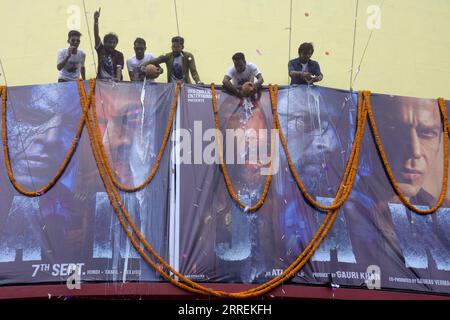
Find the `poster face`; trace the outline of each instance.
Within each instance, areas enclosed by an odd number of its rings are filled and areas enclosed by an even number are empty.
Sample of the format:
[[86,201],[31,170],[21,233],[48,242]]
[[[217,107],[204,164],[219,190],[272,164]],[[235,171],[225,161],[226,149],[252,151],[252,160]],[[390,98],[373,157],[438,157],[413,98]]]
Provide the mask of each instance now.
[[[303,86],[280,87],[277,107],[281,130],[286,140],[287,155],[273,122],[274,117],[269,92],[265,89],[254,97],[239,99],[216,87],[218,132],[213,108],[211,87],[184,84],[181,90],[170,136],[155,176],[149,184],[137,192],[120,192],[122,202],[145,238],[172,266],[193,280],[204,282],[242,283],[263,283],[278,275],[294,261],[307,246],[324,220],[327,213],[317,209],[305,199],[292,172],[294,168],[309,195],[321,204],[331,205],[343,176],[354,140],[357,120],[357,94],[333,89]],[[0,284],[62,282],[77,269],[82,281],[161,281],[159,274],[143,260],[127,238],[112,208],[94,160],[88,135],[84,129],[74,154],[62,176],[48,192],[38,197],[26,197],[15,190],[8,178],[4,156],[0,154]],[[289,282],[329,286],[333,284],[352,287],[391,289],[450,294],[450,197],[446,197],[441,208],[431,215],[419,215],[406,208],[395,194],[383,167],[368,122],[360,151],[358,170],[352,191],[339,212],[331,230],[309,261]],[[114,177],[125,186],[137,186],[145,180],[156,162],[168,124],[175,93],[175,85],[132,83],[112,83],[97,81],[95,98],[100,134]],[[18,183],[29,190],[39,189],[50,180],[65,158],[77,130],[81,113],[76,83],[8,88],[8,143],[14,176]],[[433,207],[439,197],[442,182],[444,137],[438,105],[435,100],[372,94],[371,103],[380,138],[393,174],[402,193],[418,208]],[[264,203],[255,211],[249,210],[260,202]]]
[[[180,259],[182,271],[193,279],[204,281],[255,283],[265,282],[278,275],[297,258],[314,236],[325,218],[326,212],[318,210],[305,200],[290,169],[282,144],[278,141],[279,162],[263,206],[255,213],[249,213],[232,199],[218,162],[211,164],[199,161],[195,164],[181,164],[180,185],[184,190],[180,198],[181,225],[189,227],[180,229],[181,247]],[[307,264],[291,281],[301,283],[324,285],[334,284],[357,287],[388,288],[440,292],[449,292],[449,263],[448,200],[435,214],[423,216],[410,212],[397,199],[383,169],[368,125],[363,139],[357,177],[351,194],[340,210],[332,229]],[[354,140],[357,118],[357,96],[347,92],[323,88],[302,86],[281,88],[278,95],[278,114],[290,156],[295,169],[309,194],[321,204],[330,205],[339,187]],[[431,100],[374,95],[372,99],[373,109],[385,150],[402,191],[418,206],[433,206],[439,194],[442,175],[442,131],[437,103]],[[243,101],[217,89],[216,96],[226,166],[234,191],[248,208],[260,199],[266,178],[261,172],[263,165],[249,162],[251,138],[242,142],[243,148],[240,154],[237,146],[227,147],[227,130],[241,129],[245,133],[250,130],[273,129],[269,95],[266,90],[255,100]],[[202,126],[204,151],[212,140],[208,131],[215,128],[210,89],[188,87],[183,93],[182,104],[190,107],[182,109],[181,127],[190,129]],[[270,136],[257,136],[258,149],[271,148]],[[227,159],[227,152],[238,156]],[[247,159],[238,164],[239,155]],[[405,106],[401,102],[405,99],[411,103]]]
[[[156,281],[160,279],[156,272],[143,261],[126,236],[113,210],[101,180],[93,156],[87,131],[84,129],[76,150],[61,178],[48,192],[39,197],[31,198],[18,193],[8,180],[3,155],[0,180],[2,193],[2,205],[0,211],[0,284],[65,281],[76,269],[81,281]],[[8,90],[8,142],[14,176],[18,183],[28,190],[35,190],[45,185],[54,175],[66,156],[78,127],[82,112],[76,82],[69,83],[12,88]],[[148,84],[143,88],[142,83],[123,83],[119,85],[97,81],[96,100],[100,133],[114,176],[123,184],[130,187],[140,185],[150,172],[159,151],[169,117],[167,112],[172,104],[175,88],[169,85],[158,87]],[[136,193],[121,192],[122,202],[145,237],[163,257],[167,256],[168,231],[169,169],[170,144],[164,152],[160,166],[151,184]]]

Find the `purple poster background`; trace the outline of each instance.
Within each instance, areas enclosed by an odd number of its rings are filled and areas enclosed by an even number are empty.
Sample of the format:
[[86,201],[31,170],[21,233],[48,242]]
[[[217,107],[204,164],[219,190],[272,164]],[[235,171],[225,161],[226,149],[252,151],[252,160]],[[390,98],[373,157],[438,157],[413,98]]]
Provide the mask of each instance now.
[[[183,85],[172,133],[155,177],[148,186],[136,193],[121,192],[122,201],[145,238],[171,264],[193,280],[209,282],[263,283],[280,274],[308,244],[325,217],[325,213],[314,209],[304,198],[291,173],[281,143],[270,135],[273,119],[268,90],[251,99],[238,99],[217,88],[216,95],[224,147],[235,139],[226,132],[240,129],[244,134],[244,148],[224,149],[224,157],[235,162],[225,164],[237,197],[248,207],[256,204],[262,195],[266,176],[260,173],[270,165],[262,159],[252,164],[248,158],[252,141],[272,155],[279,154],[279,159],[263,206],[254,213],[245,212],[229,195],[215,151],[215,126],[210,87],[206,86]],[[0,285],[55,282],[65,282],[78,266],[81,281],[161,281],[161,277],[139,255],[131,245],[117,219],[106,194],[95,163],[85,128],[73,157],[61,178],[50,191],[39,197],[32,198],[19,194],[12,186],[7,176],[4,157],[0,154]],[[362,143],[358,172],[352,192],[340,211],[332,229],[310,260],[290,282],[326,286],[335,285],[363,288],[370,287],[450,294],[450,193],[437,213],[423,216],[410,211],[398,200],[386,176],[367,123]],[[278,96],[278,111],[281,125],[293,163],[309,194],[322,204],[331,204],[342,177],[353,141],[356,127],[356,94],[325,88],[300,86],[281,87]],[[56,171],[66,155],[76,131],[81,114],[76,82],[8,88],[8,141],[14,175],[19,183],[27,189],[34,190],[46,184]],[[167,125],[176,85],[129,83],[112,83],[97,81],[96,101],[102,140],[115,177],[127,186],[136,186],[144,181],[156,160]],[[403,193],[418,207],[432,207],[439,196],[443,170],[443,133],[436,100],[379,95],[374,94],[371,99],[378,130],[394,175]],[[251,136],[252,129],[258,132],[266,131],[268,135]]]

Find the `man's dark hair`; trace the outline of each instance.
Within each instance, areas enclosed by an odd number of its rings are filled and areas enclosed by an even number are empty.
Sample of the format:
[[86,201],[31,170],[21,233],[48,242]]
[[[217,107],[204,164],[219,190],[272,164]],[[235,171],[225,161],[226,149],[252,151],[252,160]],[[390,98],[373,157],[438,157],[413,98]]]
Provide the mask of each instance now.
[[107,42],[107,40],[111,39],[115,39],[118,44],[119,40],[117,34],[111,32],[111,33],[106,34],[104,37],[103,41],[106,42]]
[[183,47],[184,43],[184,38],[180,36],[174,36],[171,41],[172,43],[176,43],[182,45]]
[[144,44],[142,45],[146,46],[146,41],[142,38],[139,37],[135,39],[134,44],[134,45],[139,44]]
[[301,53],[309,53],[311,50],[312,54],[314,52],[314,48],[312,43],[308,43],[306,42],[304,43],[303,43],[299,46],[298,51],[299,55]]
[[245,57],[243,53],[242,52],[238,52],[236,53],[232,56],[232,60],[240,60],[245,61]]
[[76,36],[81,37],[82,35],[79,31],[75,30],[72,30],[68,32],[68,38],[69,40],[72,36]]

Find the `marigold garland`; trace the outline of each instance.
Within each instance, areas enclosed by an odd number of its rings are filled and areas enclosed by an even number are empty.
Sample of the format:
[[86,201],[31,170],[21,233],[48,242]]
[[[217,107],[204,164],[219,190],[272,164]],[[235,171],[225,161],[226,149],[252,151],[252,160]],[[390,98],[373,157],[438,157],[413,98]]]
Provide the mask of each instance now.
[[103,159],[106,165],[105,169],[115,185],[122,191],[129,192],[135,192],[140,190],[144,188],[149,184],[154,177],[158,169],[166,147],[171,131],[174,117],[177,109],[179,92],[181,87],[181,83],[182,82],[178,81],[176,87],[174,98],[172,105],[171,110],[167,124],[160,149],[158,153],[154,164],[149,174],[145,180],[139,185],[134,187],[129,187],[119,182],[114,173],[109,162],[104,146],[102,142],[101,133],[98,120],[96,104],[95,99],[95,94],[92,95],[93,98],[91,100],[93,116],[95,127],[94,133],[96,134],[100,153],[100,155]]
[[445,101],[443,98],[438,98],[438,105],[440,110],[442,122],[443,122],[444,142],[443,162],[444,168],[443,177],[440,195],[434,207],[425,210],[419,209],[413,205],[400,189],[394,176],[391,169],[378,132],[372,110],[370,98],[371,92],[367,91],[364,93],[369,117],[369,121],[378,152],[382,161],[384,169],[392,186],[393,186],[395,192],[406,207],[416,213],[424,215],[433,213],[440,208],[446,196],[448,177],[448,152],[449,148],[448,135],[449,134],[448,127],[448,119],[446,110]]
[[[297,273],[309,260],[321,243],[331,228],[338,214],[338,209],[347,198],[353,186],[358,167],[359,153],[367,116],[369,120],[383,164],[393,185],[395,190],[406,206],[417,213],[432,213],[441,205],[445,197],[448,175],[448,139],[444,139],[444,170],[443,185],[438,202],[435,207],[429,210],[419,210],[412,206],[400,191],[391,171],[377,132],[370,104],[370,92],[358,92],[358,112],[356,133],[353,145],[341,183],[331,206],[316,206],[328,212],[323,222],[308,245],[293,263],[284,270],[282,274],[252,289],[234,293],[210,289],[187,278],[171,267],[153,248],[142,235],[120,199],[118,189],[140,190],[138,187],[129,188],[122,185],[115,180],[103,147],[95,109],[95,80],[89,80],[90,90],[87,98],[82,82],[78,82],[83,123],[78,129],[76,139],[79,139],[78,133],[86,124],[93,153],[100,175],[113,208],[123,228],[134,247],[147,262],[167,280],[179,288],[197,294],[214,295],[219,297],[236,298],[250,298],[259,296],[272,290]],[[269,85],[274,120],[272,125],[278,130],[294,179],[297,172],[291,168],[292,161],[280,126],[278,114],[276,110],[278,87]],[[0,93],[2,94],[3,146],[7,151],[6,120],[6,87],[0,87]],[[444,135],[448,136],[448,122],[444,99],[440,97],[438,101],[444,125]],[[157,260],[170,272],[182,281],[176,280],[166,271],[157,265],[140,246],[138,239],[150,253]],[[218,118],[214,84],[212,84],[213,107],[215,106],[216,131],[218,128]],[[164,138],[166,142],[171,130],[171,126],[176,106],[172,105],[171,117],[172,121],[168,124]],[[145,185],[149,183],[157,169],[161,158],[157,157],[159,163],[153,167]],[[246,210],[251,212],[256,210],[263,204],[266,195],[258,201],[259,207]],[[165,144],[163,140],[163,146],[160,150],[158,156],[164,152]],[[268,190],[270,183],[270,174],[265,186]],[[301,191],[308,199],[306,190]],[[301,179],[297,183],[301,189]],[[91,104],[93,116],[90,114]],[[134,238],[133,233],[137,236],[138,240]],[[72,155],[75,150],[69,150]],[[179,89],[177,84],[176,96]],[[274,142],[272,138],[272,151]]]
[[[76,133],[69,150],[65,158],[53,178],[44,186],[38,190],[32,191],[27,190],[18,183],[14,176],[10,160],[10,155],[8,146],[7,125],[7,90],[6,86],[2,86],[2,140],[5,163],[9,179],[16,190],[25,196],[34,197],[41,196],[50,190],[56,183],[62,175],[67,167],[75,151],[85,123],[85,115],[82,113]],[[79,92],[82,87],[82,83],[80,79],[77,83]]]
[[[356,151],[359,155],[362,138],[362,135],[359,139],[356,134],[348,161],[347,162],[343,178],[338,189],[342,186],[344,187],[344,193],[337,202],[333,202],[333,204],[328,206],[320,204],[309,194],[301,180],[293,162],[292,157],[288,149],[286,139],[280,124],[278,113],[276,109],[275,110],[276,127],[279,131],[280,138],[286,157],[290,171],[303,195],[308,202],[315,207],[320,210],[326,211],[330,210],[339,209],[347,199],[353,186],[354,179],[348,184],[344,183],[347,181],[347,176],[351,170],[357,170],[356,164],[353,156]],[[358,104],[361,103],[361,91],[358,97]],[[365,126],[365,121],[360,125]],[[338,198],[337,193],[334,199]],[[359,129],[364,130],[364,127]],[[365,119],[365,114],[363,116]]]
[[[244,203],[240,200],[233,187],[228,172],[226,165],[223,158],[223,153],[221,140],[220,138],[221,136],[217,103],[215,92],[215,85],[213,82],[211,85],[212,102],[215,122],[216,134],[216,141],[219,157],[219,161],[222,172],[226,185],[228,191],[231,196],[238,205],[243,208],[245,212],[251,213],[259,209],[263,204],[267,196],[271,182],[272,178],[274,148],[274,137],[272,137],[271,142],[271,154],[269,172],[265,182],[262,194],[260,198],[255,205],[249,206]],[[277,103],[276,94],[271,96],[271,104],[272,110],[277,109]],[[272,123],[272,128],[276,128],[275,116]],[[278,91],[278,88],[275,89]]]
[[[146,261],[151,265],[165,278],[176,286],[194,293],[200,293],[210,295],[215,295],[221,297],[244,298],[255,297],[265,293],[271,290],[296,273],[309,259],[325,237],[332,225],[336,217],[338,210],[330,211],[314,237],[308,246],[298,258],[284,271],[282,275],[274,278],[264,284],[250,290],[234,293],[212,290],[196,283],[182,275],[175,270],[163,259],[158,255],[142,235],[121,202],[120,197],[112,182],[104,171],[104,164],[98,150],[98,142],[96,142],[96,136],[93,132],[93,123],[87,111],[87,126],[95,159],[110,200],[122,226],[133,245]],[[174,279],[161,268],[160,269],[140,247],[138,242],[134,238],[123,219],[121,211],[139,239],[155,258],[172,273],[191,286]],[[348,179],[354,179],[357,171],[352,169]],[[362,135],[362,130],[358,130],[358,136]],[[358,121],[360,129],[362,121]],[[359,157],[356,153],[352,156]],[[89,105],[84,108],[88,110]]]

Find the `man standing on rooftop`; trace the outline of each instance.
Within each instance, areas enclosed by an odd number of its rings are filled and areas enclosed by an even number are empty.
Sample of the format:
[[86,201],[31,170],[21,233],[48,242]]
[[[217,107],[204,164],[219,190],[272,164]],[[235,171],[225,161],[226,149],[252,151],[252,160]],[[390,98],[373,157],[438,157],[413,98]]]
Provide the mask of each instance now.
[[323,75],[321,72],[319,64],[317,61],[311,60],[311,58],[314,52],[314,48],[312,43],[302,43],[299,47],[298,51],[299,57],[289,61],[288,68],[291,79],[291,85],[312,84],[320,81],[323,79]]

